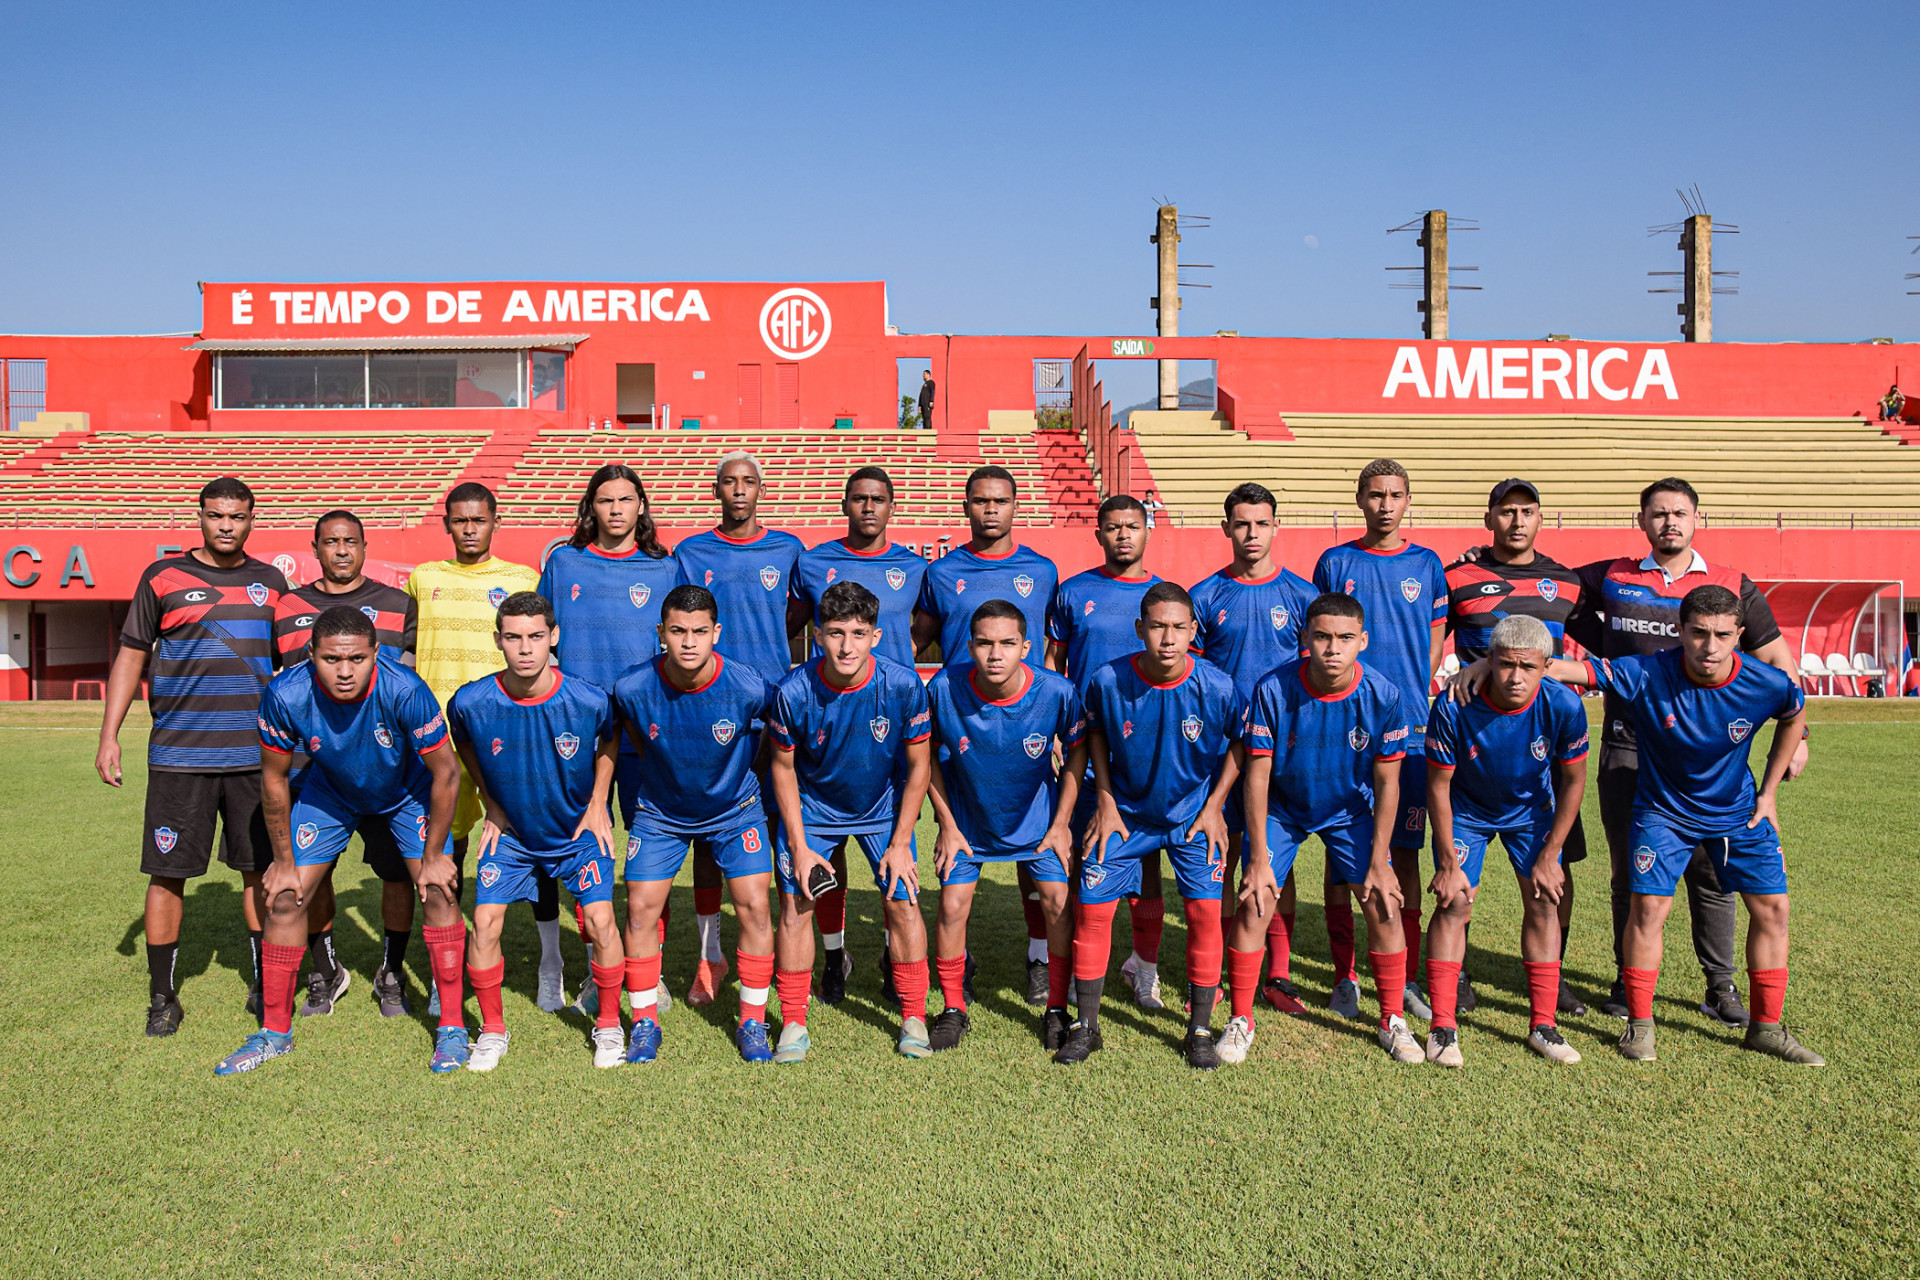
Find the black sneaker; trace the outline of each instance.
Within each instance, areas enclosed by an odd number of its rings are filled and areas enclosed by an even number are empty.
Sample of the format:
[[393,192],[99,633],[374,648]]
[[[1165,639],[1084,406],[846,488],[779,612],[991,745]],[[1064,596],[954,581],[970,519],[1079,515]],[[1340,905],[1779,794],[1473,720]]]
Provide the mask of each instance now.
[[1073,1065],[1084,1061],[1094,1053],[1103,1048],[1103,1039],[1097,1028],[1089,1028],[1082,1022],[1074,1021],[1054,1056],[1054,1062],[1065,1065]]
[[963,998],[969,1006],[976,1002],[973,980],[977,969],[977,963],[970,950],[965,953],[965,961],[963,971]]
[[850,959],[843,950],[827,950],[825,954],[824,966],[821,976],[818,997],[825,1004],[837,1006],[846,998],[846,980],[852,969]]
[[1045,1010],[1041,1025],[1041,1038],[1044,1050],[1050,1054],[1059,1050],[1065,1042],[1072,1024],[1071,1018],[1066,1008],[1056,1007]]
[[1574,1016],[1585,1016],[1588,1009],[1562,976],[1559,985],[1556,1006],[1556,1013]]
[[330,985],[319,971],[309,973],[307,998],[299,1012],[301,1016],[323,1016],[331,1014],[336,1003],[350,986],[351,976],[348,970],[342,968],[336,971],[334,982]]
[[1623,980],[1616,979],[1612,986],[1609,996],[1599,1005],[1601,1015],[1625,1020],[1630,1017]]
[[183,1020],[183,1011],[175,994],[152,996],[147,1016],[146,1035],[150,1037],[162,1037],[174,1035]]
[[1749,1025],[1750,1016],[1742,1001],[1738,988],[1730,981],[1709,987],[1702,1002],[1698,1007],[1703,1014],[1727,1027],[1744,1028]]
[[1203,1070],[1217,1069],[1221,1062],[1215,1038],[1210,1030],[1197,1028],[1189,1030],[1182,1047],[1183,1055],[1189,1066]]
[[885,1001],[896,1006],[900,1006],[900,998],[894,981],[893,964],[887,950],[883,948],[879,961],[879,970],[881,977],[881,995]]
[[383,963],[373,977],[372,992],[383,1018],[411,1015],[411,1008],[404,982],[399,975],[392,973]]
[[245,1006],[246,1012],[258,1022],[264,1022],[264,999],[262,987],[256,982],[250,989]]
[[1457,1011],[1461,1013],[1472,1012],[1477,1006],[1477,997],[1468,974],[1463,969],[1459,976],[1457,1000]]
[[1026,1001],[1031,1005],[1044,1006],[1050,994],[1050,966],[1047,960],[1031,960],[1027,962],[1027,976]]
[[970,1028],[969,1014],[963,1008],[946,1009],[934,1018],[929,1029],[928,1043],[935,1052],[958,1047]]

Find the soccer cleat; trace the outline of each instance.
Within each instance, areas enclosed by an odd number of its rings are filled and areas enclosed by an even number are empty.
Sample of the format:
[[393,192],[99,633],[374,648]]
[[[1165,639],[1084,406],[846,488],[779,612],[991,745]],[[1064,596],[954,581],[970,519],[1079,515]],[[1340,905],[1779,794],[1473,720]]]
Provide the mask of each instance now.
[[1618,1041],[1617,1048],[1620,1056],[1632,1061],[1652,1062],[1656,1060],[1655,1043],[1655,1027],[1652,1019],[1630,1018],[1626,1029]]
[[463,1069],[469,1060],[471,1049],[467,1031],[464,1027],[443,1027],[437,1029],[434,1052],[430,1061],[430,1071],[437,1074],[444,1074]]
[[954,1008],[945,1010],[934,1018],[929,1029],[928,1040],[932,1050],[936,1052],[956,1048],[970,1030],[970,1019],[966,1009]]
[[1703,1001],[1698,1007],[1700,1012],[1727,1027],[1744,1028],[1750,1025],[1750,1016],[1744,1005],[1738,988],[1730,981],[1709,986]]
[[1182,1053],[1185,1060],[1190,1067],[1201,1070],[1214,1070],[1221,1064],[1222,1059],[1214,1036],[1209,1028],[1190,1028],[1183,1042]]
[[1477,995],[1467,974],[1463,969],[1458,978],[1457,1012],[1472,1012],[1477,1006]]
[[245,1005],[246,1012],[258,1022],[264,1021],[264,1000],[262,987],[256,982],[250,989]]
[[1626,1001],[1624,982],[1616,978],[1611,988],[1608,997],[1600,1003],[1599,1012],[1604,1016],[1618,1018],[1624,1020],[1630,1018],[1630,1011]]
[[1445,1067],[1454,1068],[1462,1066],[1464,1060],[1459,1046],[1457,1028],[1434,1028],[1430,1030],[1425,1052],[1425,1060]]
[[1083,1022],[1076,1020],[1071,1024],[1063,1041],[1054,1055],[1054,1062],[1065,1065],[1073,1065],[1083,1062],[1094,1053],[1103,1048],[1103,1039],[1097,1028],[1089,1028]]
[[1337,1016],[1348,1019],[1356,1019],[1360,1017],[1358,983],[1351,979],[1342,979],[1334,985],[1329,1000],[1328,1009]]
[[900,1000],[893,976],[893,965],[888,951],[884,946],[880,954],[878,966],[881,978],[881,997],[887,1002],[896,1006],[900,1005]]
[[1543,1057],[1551,1061],[1564,1064],[1573,1064],[1581,1061],[1581,1055],[1567,1043],[1555,1025],[1542,1025],[1532,1029],[1527,1040],[1528,1047]]
[[468,1071],[487,1072],[495,1068],[509,1047],[510,1035],[506,1031],[496,1032],[482,1031],[471,1049],[466,1066]]
[[736,1046],[743,1061],[752,1064],[767,1063],[773,1061],[773,1050],[769,1041],[765,1022],[759,1019],[744,1019],[737,1025],[735,1037]]
[[1041,1039],[1044,1050],[1050,1054],[1059,1050],[1065,1042],[1072,1024],[1072,1020],[1066,1008],[1048,1008],[1043,1015],[1041,1026]]
[[847,981],[854,969],[854,963],[849,952],[843,950],[839,952],[841,959],[838,965],[831,964],[832,951],[827,952],[828,963],[824,964],[820,979],[818,998],[827,1005],[838,1006],[846,997]]
[[1425,1021],[1430,1021],[1432,1017],[1432,1009],[1418,983],[1406,983],[1403,993],[1403,1006],[1406,1013]]
[[1823,1067],[1827,1062],[1823,1057],[1800,1043],[1783,1025],[1749,1022],[1742,1044],[1743,1048],[1777,1057],[1791,1064]]
[[1395,1062],[1417,1064],[1426,1060],[1421,1047],[1411,1034],[1403,1017],[1395,1016],[1390,1019],[1387,1025],[1378,1029],[1377,1037],[1380,1045]]
[[411,1014],[411,1006],[406,991],[405,984],[401,976],[388,970],[384,964],[375,973],[372,983],[372,993],[383,1019]]
[[784,1026],[772,1059],[775,1064],[780,1065],[799,1063],[804,1061],[810,1049],[810,1038],[804,1025],[793,1024]]
[[587,1018],[596,1018],[598,1013],[598,1003],[599,999],[597,986],[591,979],[581,987],[577,997],[568,1009]]
[[702,958],[697,962],[695,976],[686,994],[686,1002],[689,1007],[700,1007],[712,1004],[716,1001],[729,970],[729,964],[724,957],[718,963]]
[[178,1029],[183,1018],[183,1012],[176,995],[156,995],[151,998],[146,1025],[146,1035],[150,1037],[172,1036]]
[[964,1001],[970,1005],[976,1002],[973,980],[978,967],[975,959],[970,950],[964,953],[963,980],[962,984]]
[[293,1037],[287,1033],[276,1033],[263,1030],[250,1035],[239,1048],[216,1065],[215,1074],[222,1077],[253,1071],[271,1059],[290,1053],[294,1046]]
[[1281,978],[1269,978],[1261,985],[1260,996],[1274,1009],[1289,1016],[1303,1016],[1308,1008],[1300,999],[1297,990],[1289,980]]
[[330,986],[319,971],[309,973],[307,998],[299,1011],[300,1016],[326,1016],[332,1013],[337,1002],[345,993],[351,982],[351,974],[345,968],[336,970],[336,981]]
[[1025,996],[1027,1004],[1044,1006],[1050,993],[1050,966],[1048,960],[1035,960],[1029,959],[1026,966],[1027,979]]
[[626,1037],[619,1026],[596,1026],[590,1035],[594,1046],[593,1066],[600,1069],[611,1068],[624,1064],[625,1059]]
[[924,1020],[916,1017],[904,1018],[897,1046],[898,1052],[903,1056],[916,1059],[930,1057],[933,1051],[929,1041],[927,1026]]
[[441,1002],[437,982],[429,981],[428,985],[430,996],[426,1012],[428,1017],[437,1019],[441,1013]]
[[658,1011],[663,1013],[669,1010],[673,1003],[673,996],[663,974],[656,985],[656,998]]
[[1556,1003],[1556,1012],[1576,1017],[1585,1016],[1588,1011],[1587,1007],[1562,977],[1560,981]]
[[1231,1019],[1218,1045],[1218,1059],[1223,1063],[1236,1065],[1245,1062],[1254,1039],[1254,1029],[1249,1018],[1243,1015]]
[[633,1029],[627,1037],[627,1062],[651,1062],[660,1055],[660,1025],[651,1018],[634,1018]]
[[536,1005],[542,1012],[555,1013],[561,1012],[566,1006],[563,987],[563,970],[558,966],[550,968],[542,966],[538,975]]
[[1160,990],[1160,981],[1156,964],[1149,964],[1130,954],[1121,967],[1121,975],[1129,982],[1135,1002],[1139,1007],[1149,1010],[1159,1010],[1165,1007]]

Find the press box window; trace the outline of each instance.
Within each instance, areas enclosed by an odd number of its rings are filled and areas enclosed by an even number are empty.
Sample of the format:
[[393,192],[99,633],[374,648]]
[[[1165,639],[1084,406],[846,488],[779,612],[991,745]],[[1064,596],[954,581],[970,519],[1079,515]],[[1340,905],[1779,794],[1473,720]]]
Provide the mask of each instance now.
[[382,351],[349,353],[265,355],[220,354],[216,362],[215,407],[222,409],[304,409],[521,408],[527,405],[530,385],[543,408],[564,409],[565,353],[508,351]]
[[46,406],[46,360],[12,358],[0,360],[0,403],[5,405],[7,430],[18,430],[22,424],[37,419]]

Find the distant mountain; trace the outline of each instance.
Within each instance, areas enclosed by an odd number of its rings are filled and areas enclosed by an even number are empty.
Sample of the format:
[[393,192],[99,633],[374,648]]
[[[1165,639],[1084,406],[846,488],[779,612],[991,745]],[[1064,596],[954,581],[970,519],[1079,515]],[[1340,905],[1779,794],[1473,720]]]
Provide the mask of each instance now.
[[[1203,407],[1211,413],[1216,403],[1215,380],[1209,377],[1181,385],[1182,407],[1196,409]],[[1116,423],[1124,426],[1134,410],[1158,410],[1157,396],[1153,399],[1128,406],[1113,413]]]

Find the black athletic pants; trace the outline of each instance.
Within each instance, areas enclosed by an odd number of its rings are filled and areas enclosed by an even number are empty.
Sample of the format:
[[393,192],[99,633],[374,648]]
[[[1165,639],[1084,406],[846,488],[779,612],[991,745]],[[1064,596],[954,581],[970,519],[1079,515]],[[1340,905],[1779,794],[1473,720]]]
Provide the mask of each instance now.
[[[1611,895],[1616,972],[1623,967],[1622,944],[1631,904],[1630,878],[1632,809],[1637,785],[1637,754],[1602,748],[1598,780],[1601,815],[1611,859]],[[1696,847],[1684,877],[1690,907],[1693,947],[1709,986],[1733,981],[1737,925],[1735,895],[1723,891],[1705,847]]]

